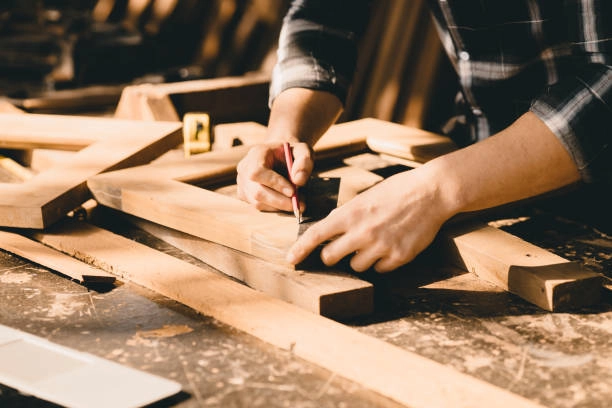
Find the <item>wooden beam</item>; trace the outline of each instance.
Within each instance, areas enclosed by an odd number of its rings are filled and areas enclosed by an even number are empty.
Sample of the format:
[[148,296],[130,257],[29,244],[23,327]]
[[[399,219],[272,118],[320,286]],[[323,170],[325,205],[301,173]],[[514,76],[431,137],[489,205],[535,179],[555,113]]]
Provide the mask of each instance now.
[[25,237],[17,233],[6,231],[0,231],[0,248],[4,250],[43,266],[83,283],[114,283],[115,277],[106,272],[82,262],[64,254]]
[[125,87],[116,108],[115,113],[115,118],[152,121],[161,120],[180,121],[185,113],[192,112],[203,112],[208,113],[214,123],[249,121],[265,122],[268,114],[267,102],[269,83],[269,73],[255,73],[249,75],[197,80],[172,83],[134,85]]
[[473,222],[462,225],[451,225],[439,234],[439,242],[437,246],[446,260],[463,269],[475,274],[480,278],[490,282],[548,311],[559,311],[576,309],[598,303],[601,299],[603,280],[603,275],[586,269],[578,263],[569,261],[548,251],[494,227]]
[[336,320],[342,320],[371,314],[374,310],[374,290],[372,284],[348,273],[337,270],[299,270],[280,264],[269,262],[245,253],[175,230],[135,217],[122,215],[129,222],[156,237],[228,275],[262,292],[317,314]]
[[38,174],[25,182],[17,184],[0,184],[0,226],[26,228],[45,228],[91,197],[86,185],[86,180],[93,175],[103,172],[146,163],[182,142],[181,123],[167,122],[149,123],[101,118],[93,118],[56,115],[14,114],[0,114],[0,147],[15,148],[66,148],[80,150],[64,162]]
[[394,401],[416,408],[492,406],[517,408],[540,407],[537,403],[390,344],[359,332],[351,328],[271,297],[209,271],[109,232],[83,223],[57,226],[52,231],[35,233],[36,239],[128,280],[155,291],[282,349],[289,350],[297,356],[320,366]]
[[[296,239],[299,227],[292,215],[281,213],[265,213],[240,200],[222,195],[187,183],[204,186],[235,179],[236,166],[249,147],[243,146],[238,148],[200,154],[185,160],[155,164],[128,169],[118,172],[109,172],[89,179],[88,186],[99,203],[171,228],[274,262],[288,265],[284,260],[286,251]],[[382,121],[365,119],[335,126],[327,132],[315,147],[315,154],[318,158],[341,157],[365,150],[366,135],[374,129],[383,132],[387,130],[387,124]]]

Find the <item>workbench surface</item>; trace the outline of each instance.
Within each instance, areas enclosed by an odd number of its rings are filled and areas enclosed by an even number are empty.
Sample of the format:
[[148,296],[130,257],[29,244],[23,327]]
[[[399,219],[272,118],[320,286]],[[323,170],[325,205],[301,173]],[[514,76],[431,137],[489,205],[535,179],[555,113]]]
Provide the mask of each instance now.
[[[184,392],[157,405],[184,407],[392,407],[396,404],[326,370],[198,313],[183,305],[135,285],[119,283],[107,288],[88,288],[6,252],[0,252],[0,323],[40,336],[61,344],[178,381],[183,385]],[[376,285],[376,313],[369,317],[345,323],[360,331],[449,366],[549,407],[607,407],[612,397],[612,295],[605,289],[601,304],[569,313],[549,313],[456,269],[414,265],[391,275],[371,276]],[[504,229],[569,259],[575,259],[610,277],[612,268],[612,238],[595,229],[537,211],[515,219]],[[201,265],[198,261],[132,227],[123,225],[116,231],[168,253]],[[0,406],[52,406],[0,386]]]

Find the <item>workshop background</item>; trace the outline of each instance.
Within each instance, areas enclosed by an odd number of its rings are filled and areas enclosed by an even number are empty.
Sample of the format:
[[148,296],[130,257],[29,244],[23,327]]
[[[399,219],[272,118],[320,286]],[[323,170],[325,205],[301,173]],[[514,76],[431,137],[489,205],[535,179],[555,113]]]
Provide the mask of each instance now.
[[[164,111],[166,100],[148,92],[147,84],[167,84],[173,89],[196,80],[245,80],[244,92],[228,93],[212,122],[254,121],[265,125],[268,113],[266,80],[274,64],[277,37],[289,0],[4,0],[0,4],[0,111],[126,118],[149,120],[166,118],[180,121],[185,113],[202,109],[201,101],[178,94],[171,97],[174,111]],[[572,313],[550,314],[510,294],[465,276],[457,278],[446,270],[424,277],[369,277],[377,283],[377,314],[347,323],[350,327],[550,407],[607,407],[612,396],[612,313],[609,281],[612,277],[612,202],[591,190],[508,211],[517,219],[497,226],[530,242],[605,275],[608,283],[600,304]],[[304,360],[262,342],[150,290],[128,283],[101,293],[55,275],[20,258],[0,252],[0,322],[121,363],[182,381],[188,393],[166,402],[167,406],[280,407],[393,407],[397,404]],[[452,113],[457,83],[437,36],[425,0],[375,0],[370,24],[364,37],[355,80],[341,122],[371,117],[437,132]],[[0,385],[0,405],[24,407],[54,406]],[[118,232],[196,264],[194,259],[136,229],[121,225]],[[147,101],[136,109],[134,99],[142,96]],[[449,286],[437,285],[436,278],[449,280]],[[32,157],[15,157],[27,165]],[[14,280],[18,271],[27,281]]]

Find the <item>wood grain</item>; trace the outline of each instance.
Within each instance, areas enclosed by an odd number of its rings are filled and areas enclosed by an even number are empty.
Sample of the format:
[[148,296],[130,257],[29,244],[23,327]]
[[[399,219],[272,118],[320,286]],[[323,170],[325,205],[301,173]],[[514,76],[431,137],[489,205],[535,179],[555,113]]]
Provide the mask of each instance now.
[[342,320],[371,314],[374,310],[374,289],[372,284],[346,272],[330,269],[304,271],[280,264],[265,261],[254,256],[175,230],[139,218],[123,215],[134,225],[190,255],[257,290],[317,314],[336,320]]
[[461,268],[475,274],[482,279],[490,282],[548,311],[560,311],[579,308],[599,303],[602,294],[603,276],[568,260],[501,230],[481,223],[468,222],[467,224],[451,226],[440,232],[440,248],[446,259]]
[[56,225],[51,231],[35,233],[36,239],[114,274],[157,292],[273,345],[290,351],[297,356],[338,374],[388,398],[411,407],[464,407],[487,406],[521,408],[541,406],[536,403],[385,342],[363,334],[349,327],[309,312],[254,290],[214,273],[112,233],[83,223]]
[[55,115],[21,114],[0,114],[0,147],[34,149],[32,148],[81,149],[64,162],[38,174],[25,182],[18,184],[0,184],[0,226],[27,228],[43,228],[55,222],[76,207],[91,197],[86,184],[87,178],[102,172],[146,163],[182,142],[180,123],[168,122],[148,123],[100,118],[92,118]]
[[50,248],[14,232],[4,231],[0,231],[0,248],[57,272],[70,277],[82,283],[112,283],[116,280],[114,276],[99,269],[77,260],[58,251]]
[[[195,155],[188,159],[137,167],[116,172],[110,172],[88,179],[88,186],[99,203],[154,222],[261,258],[268,261],[289,265],[284,260],[286,251],[297,238],[298,227],[292,215],[281,213],[262,213],[247,203],[193,185],[203,186],[233,180],[236,174],[236,165],[248,150],[246,146],[241,147]],[[374,128],[379,131],[386,131],[388,124],[382,121],[366,119],[334,126],[324,135],[314,148],[317,158],[342,157],[365,150],[366,135]]]

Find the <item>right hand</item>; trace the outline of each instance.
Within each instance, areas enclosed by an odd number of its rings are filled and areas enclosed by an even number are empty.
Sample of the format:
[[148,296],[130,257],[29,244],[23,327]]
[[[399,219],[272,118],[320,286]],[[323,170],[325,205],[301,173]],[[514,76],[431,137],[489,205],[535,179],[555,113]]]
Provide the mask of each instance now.
[[[313,168],[313,161],[311,148],[305,143],[298,143],[292,144],[293,155],[294,159],[290,181],[274,169],[287,169],[283,150],[282,142],[272,142],[252,147],[247,154],[237,165],[237,173],[238,197],[251,204],[260,211],[292,211],[291,197],[294,191],[291,181],[298,187],[304,186],[308,180]],[[304,202],[300,201],[300,205],[302,212],[304,209]]]

